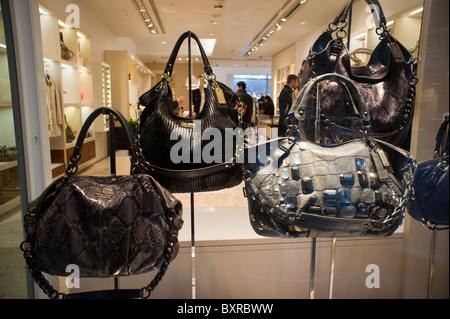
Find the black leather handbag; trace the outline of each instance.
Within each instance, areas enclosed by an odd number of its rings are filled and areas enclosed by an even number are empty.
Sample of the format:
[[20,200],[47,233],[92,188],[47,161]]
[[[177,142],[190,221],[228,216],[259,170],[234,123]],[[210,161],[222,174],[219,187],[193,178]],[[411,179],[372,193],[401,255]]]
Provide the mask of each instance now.
[[[162,187],[151,176],[139,173],[142,169],[127,122],[119,112],[111,108],[102,107],[93,111],[83,125],[65,175],[52,183],[41,196],[31,203],[28,211],[24,218],[26,239],[21,245],[27,265],[35,281],[50,298],[148,298],[165,273],[171,260],[178,254],[178,232],[182,226],[182,204],[175,197]],[[127,138],[131,160],[131,175],[101,177],[76,175],[84,139],[90,125],[100,114],[112,114],[119,120]],[[58,276],[67,276],[66,267],[73,264],[79,268],[80,277],[101,277],[124,276],[144,273],[160,268],[150,284],[140,289],[110,290],[68,294],[60,293],[45,279],[42,272]]]
[[[406,193],[405,188],[410,179],[414,160],[408,152],[382,141],[375,140],[365,133],[365,137],[336,144],[323,145],[292,136],[273,140],[247,149],[244,178],[246,195],[248,200],[251,225],[258,234],[269,237],[342,237],[365,236],[389,236],[402,224]],[[334,74],[327,74],[318,77],[301,90],[294,106],[296,117],[301,124],[307,116],[305,106],[314,87],[317,83],[324,80],[338,82],[349,92],[352,104],[361,114],[361,123],[367,123],[366,107],[363,99],[356,86],[347,78]]]
[[436,145],[434,158],[417,163],[417,168],[413,177],[412,190],[409,197],[408,204],[408,214],[416,220],[421,222],[427,227],[432,230],[439,230],[448,229],[449,221],[449,118],[447,116],[442,123],[436,137]]
[[[236,160],[236,151],[238,144],[235,139],[226,139],[226,131],[230,132],[239,127],[238,111],[234,107],[239,104],[239,99],[233,91],[225,85],[217,81],[198,37],[190,32],[185,32],[178,40],[169,59],[162,79],[152,89],[141,96],[139,101],[145,108],[140,117],[137,139],[147,164],[147,170],[153,176],[168,190],[175,193],[199,192],[214,191],[238,185],[242,180],[242,164]],[[198,44],[203,61],[208,84],[204,91],[205,95],[205,101],[202,111],[194,118],[182,118],[173,113],[173,98],[169,84],[173,70],[174,63],[181,45],[188,36],[192,36]],[[205,159],[205,152],[209,155],[214,152],[214,159]],[[214,131],[214,138],[210,134]]]
[[[301,73],[300,91],[314,77],[328,73],[335,73],[346,77],[355,83],[364,98],[371,121],[372,137],[383,140],[400,147],[409,150],[411,125],[413,117],[417,79],[417,65],[421,59],[413,57],[410,53],[399,41],[394,38],[386,25],[386,20],[381,6],[378,0],[366,0],[367,4],[371,6],[374,18],[377,25],[376,31],[381,40],[374,50],[367,65],[363,66],[351,66],[350,56],[344,40],[350,41],[346,29],[350,9],[354,1],[349,0],[328,28],[316,41],[311,48],[308,56],[304,62]],[[323,86],[320,117],[322,122],[322,127],[326,127],[330,121],[335,123],[326,130],[321,131],[321,143],[325,144],[342,142],[354,138],[355,131],[352,127],[352,121],[358,121],[358,116],[354,114],[348,114],[346,105],[351,101],[345,98],[341,98],[345,93],[339,85],[333,83]],[[304,125],[309,140],[314,141],[315,135],[314,119],[306,119]],[[310,98],[314,101],[316,97],[314,93]],[[309,115],[316,116],[311,111]]]

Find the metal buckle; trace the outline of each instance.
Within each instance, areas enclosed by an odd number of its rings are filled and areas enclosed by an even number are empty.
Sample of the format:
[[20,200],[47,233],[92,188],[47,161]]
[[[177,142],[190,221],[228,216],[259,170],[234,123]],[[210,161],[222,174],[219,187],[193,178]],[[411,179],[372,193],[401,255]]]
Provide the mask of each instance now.
[[442,160],[442,162],[441,160],[437,166],[442,172],[446,172],[448,169],[448,164],[447,160]]

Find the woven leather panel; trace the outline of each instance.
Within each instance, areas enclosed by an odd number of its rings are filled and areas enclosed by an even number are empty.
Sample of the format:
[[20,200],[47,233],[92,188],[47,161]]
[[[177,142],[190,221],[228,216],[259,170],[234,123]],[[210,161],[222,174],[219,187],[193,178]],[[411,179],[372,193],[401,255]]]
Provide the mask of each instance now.
[[[219,163],[205,163],[202,157],[199,162],[194,161],[194,154],[199,158],[203,149],[214,139],[202,140],[203,133],[207,130],[213,128],[219,130],[222,141],[215,141],[221,147],[221,163],[230,162],[235,154],[236,142],[232,140],[225,140],[225,129],[233,130],[238,128],[237,116],[233,116],[231,111],[238,100],[234,92],[224,85],[219,83],[227,101],[228,105],[219,106],[216,100],[214,91],[209,84],[205,91],[205,103],[202,111],[195,120],[176,116],[170,108],[172,98],[172,94],[168,83],[164,81],[160,92],[156,91],[157,86],[140,98],[147,103],[141,118],[142,123],[139,132],[141,138],[140,142],[145,159],[152,165],[167,169],[180,171],[179,176],[167,176],[149,171],[151,175],[155,176],[163,186],[173,193],[211,191],[217,190],[238,185],[242,180],[242,165],[238,163],[231,167],[224,169],[221,173],[195,177],[184,177],[181,170],[193,170],[215,165]],[[189,163],[173,163],[171,156],[171,151],[181,141],[169,139],[173,131],[178,136],[182,136],[184,141],[182,152],[189,153]],[[197,125],[201,122],[201,129],[197,129],[188,125]],[[227,149],[231,149],[232,157],[225,156],[230,153]],[[194,147],[199,141],[199,149]]]

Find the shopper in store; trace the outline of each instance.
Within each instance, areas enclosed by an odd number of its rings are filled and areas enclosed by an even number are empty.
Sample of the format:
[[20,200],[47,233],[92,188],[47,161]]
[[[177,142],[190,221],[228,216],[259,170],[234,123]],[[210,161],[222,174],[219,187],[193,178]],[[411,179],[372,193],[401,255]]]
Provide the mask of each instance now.
[[264,114],[269,116],[272,117],[274,116],[274,105],[273,101],[270,96],[269,97],[268,95],[264,97]]
[[259,112],[262,114],[264,114],[265,104],[265,96],[263,92],[260,93],[260,98],[258,100],[258,104]]
[[252,96],[247,93],[246,88],[246,83],[241,81],[237,83],[237,94],[244,106],[243,105],[243,110],[242,119],[245,127],[249,127],[253,123],[251,123],[253,112],[253,100]]
[[292,105],[293,101],[293,94],[294,90],[298,87],[298,77],[294,74],[290,74],[287,78],[286,84],[284,86],[279,96],[279,102],[280,114],[278,128],[278,136],[286,136],[287,126],[285,121],[287,113]]

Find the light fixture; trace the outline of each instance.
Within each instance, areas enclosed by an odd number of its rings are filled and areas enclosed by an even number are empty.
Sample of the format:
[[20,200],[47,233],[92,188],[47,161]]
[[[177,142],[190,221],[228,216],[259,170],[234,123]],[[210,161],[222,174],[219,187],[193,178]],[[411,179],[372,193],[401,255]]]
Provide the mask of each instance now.
[[394,24],[394,20],[390,20],[392,21],[388,21],[386,24],[386,26],[389,26]]
[[153,11],[153,15],[156,19],[157,20],[153,20],[149,10],[148,10],[146,6],[147,0],[144,4],[144,0],[133,0],[134,3],[137,9],[147,28],[152,34],[154,34],[158,33],[158,30],[155,25],[154,21],[155,21],[159,22],[157,24],[160,32],[164,34],[165,32],[160,19],[159,15],[153,2],[153,0],[148,0],[148,2],[151,6]]
[[423,11],[423,7],[422,7],[418,9],[413,11],[412,12],[408,14],[408,16],[412,16],[419,13]]
[[58,19],[58,24],[63,27],[65,28],[69,28],[69,26],[68,26],[62,21]]
[[86,38],[86,36],[84,34],[79,31],[77,31],[77,36],[81,38]]
[[257,47],[261,46],[263,41],[267,41],[270,37],[274,35],[275,31],[279,31],[282,27],[281,24],[287,22],[292,14],[307,1],[305,0],[285,0],[284,4],[274,15],[268,22],[260,31],[252,41],[240,52],[239,56],[250,55],[257,50]]
[[40,14],[45,15],[50,15],[50,12],[40,6],[39,5],[39,10]]
[[5,44],[1,43],[0,42],[0,46],[1,48],[5,48],[6,49],[7,48]]

